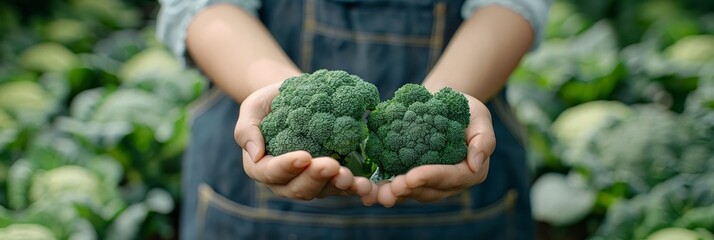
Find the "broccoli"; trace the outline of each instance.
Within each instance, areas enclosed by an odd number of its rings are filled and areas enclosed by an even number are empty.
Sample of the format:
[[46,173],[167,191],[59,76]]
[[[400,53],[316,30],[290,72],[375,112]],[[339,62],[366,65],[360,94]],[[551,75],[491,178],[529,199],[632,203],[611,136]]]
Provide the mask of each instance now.
[[280,94],[272,101],[271,112],[260,122],[260,128],[265,139],[267,152],[272,155],[279,155],[293,151],[304,150],[310,153],[313,157],[324,156],[334,157],[339,160],[352,152],[361,152],[361,146],[369,134],[365,119],[367,111],[375,108],[380,101],[376,86],[344,71],[338,71],[318,70],[311,74],[307,73],[285,80],[279,88]]
[[366,154],[379,166],[380,174],[385,174],[386,176],[403,174],[412,168],[420,165],[435,164],[455,164],[464,160],[467,152],[467,147],[465,141],[465,128],[469,125],[470,113],[467,99],[460,93],[448,88],[444,88],[432,95],[427,89],[420,85],[414,84],[406,84],[396,91],[393,98],[379,104],[368,116],[368,127],[370,131],[365,150]]
[[[368,175],[374,170],[372,164],[376,163],[380,168],[380,174],[387,176],[402,174],[416,166],[430,164],[455,164],[464,160],[467,150],[465,139],[465,129],[469,123],[470,113],[467,99],[460,93],[448,88],[443,89],[433,95],[422,86],[415,84],[406,84],[396,91],[394,98],[381,103],[376,86],[344,71],[319,70],[311,74],[305,74],[287,79],[279,88],[280,93],[272,102],[271,111],[259,125],[264,137],[268,154],[279,155],[292,151],[305,150],[314,157],[329,156],[348,166],[357,175]],[[358,159],[358,163],[349,159]]]

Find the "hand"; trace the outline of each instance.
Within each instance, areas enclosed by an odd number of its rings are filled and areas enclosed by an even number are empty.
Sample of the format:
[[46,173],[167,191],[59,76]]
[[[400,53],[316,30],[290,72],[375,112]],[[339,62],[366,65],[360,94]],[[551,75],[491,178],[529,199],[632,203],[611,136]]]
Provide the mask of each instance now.
[[468,100],[471,113],[470,123],[465,132],[468,149],[466,159],[455,165],[425,165],[414,168],[405,174],[397,176],[390,182],[380,183],[378,194],[378,202],[386,207],[390,207],[399,202],[409,198],[422,202],[437,201],[462,192],[474,185],[483,182],[487,177],[489,166],[489,159],[495,148],[496,141],[489,110],[482,102],[468,95],[464,94]]
[[329,157],[312,158],[310,154],[304,151],[296,151],[277,156],[265,155],[265,148],[264,139],[258,126],[262,120],[270,111],[272,100],[278,95],[280,83],[276,83],[260,89],[248,96],[241,104],[240,115],[236,125],[234,134],[236,141],[243,149],[243,167],[248,176],[257,181],[267,185],[272,191],[278,195],[293,199],[307,200],[334,195],[359,195],[364,205],[376,204],[377,186],[366,178],[362,177],[354,177],[348,169],[341,166],[337,160]]

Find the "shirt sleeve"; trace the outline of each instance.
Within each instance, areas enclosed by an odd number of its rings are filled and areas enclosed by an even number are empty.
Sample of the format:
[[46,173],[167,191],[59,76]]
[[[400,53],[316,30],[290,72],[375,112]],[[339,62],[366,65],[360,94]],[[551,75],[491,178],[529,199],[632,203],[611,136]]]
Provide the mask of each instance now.
[[461,11],[462,17],[465,19],[469,18],[475,10],[481,7],[492,4],[508,8],[524,17],[530,24],[535,34],[533,46],[531,47],[531,51],[537,48],[543,40],[549,10],[552,0],[467,0],[463,5]]
[[186,41],[187,29],[194,16],[203,9],[217,3],[228,3],[233,4],[245,10],[249,13],[257,16],[257,12],[261,4],[261,0],[160,0],[160,9],[157,16],[157,28],[156,32],[158,40],[165,44],[173,54],[177,56],[180,62],[184,66],[191,65],[190,59],[186,53]]

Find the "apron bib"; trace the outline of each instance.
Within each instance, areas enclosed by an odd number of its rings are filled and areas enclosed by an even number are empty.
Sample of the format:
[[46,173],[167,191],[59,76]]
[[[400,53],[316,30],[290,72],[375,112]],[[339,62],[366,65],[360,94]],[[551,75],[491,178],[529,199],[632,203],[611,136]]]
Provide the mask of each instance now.
[[[376,205],[371,207],[362,206],[357,197],[332,197],[307,201],[296,201],[276,196],[266,187],[247,177],[241,165],[241,149],[233,139],[232,132],[240,106],[214,88],[192,113],[192,138],[184,162],[184,204],[182,208],[181,237],[185,239],[437,239],[531,239],[534,231],[530,213],[528,193],[529,177],[522,144],[517,136],[517,126],[502,93],[487,104],[492,112],[498,145],[491,159],[489,176],[485,182],[455,196],[433,203],[404,202],[388,209]],[[391,98],[394,91],[405,83],[420,83],[434,64],[462,20],[459,13],[463,0],[265,0],[259,12],[260,18],[292,60],[306,73],[322,68],[345,70],[377,85],[383,100]]]

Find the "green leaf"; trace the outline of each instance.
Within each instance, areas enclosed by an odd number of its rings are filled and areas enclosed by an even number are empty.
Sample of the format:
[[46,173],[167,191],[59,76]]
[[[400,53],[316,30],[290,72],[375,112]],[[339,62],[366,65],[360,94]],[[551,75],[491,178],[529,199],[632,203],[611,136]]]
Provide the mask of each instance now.
[[694,231],[682,228],[665,228],[651,234],[645,240],[700,240],[699,235]]
[[149,191],[144,202],[144,203],[149,210],[162,214],[168,214],[174,210],[174,200],[170,194],[166,190],[155,188],[150,190]]
[[15,216],[7,209],[4,206],[0,205],[0,228],[3,228],[17,222],[17,220]]
[[673,226],[676,226],[691,229],[701,228],[710,229],[714,229],[714,205],[709,206],[697,207],[690,209],[683,214],[680,218],[673,222]]
[[14,142],[19,131],[17,124],[11,116],[10,116],[4,111],[0,108],[0,154],[5,150],[7,146]]
[[578,183],[577,176],[572,174],[567,177],[563,175],[555,173],[547,173],[537,179],[533,185],[531,191],[531,199],[533,207],[533,214],[535,219],[546,222],[556,226],[564,226],[569,225],[581,220],[590,213],[595,202],[595,193],[586,187],[582,183]]
[[119,71],[118,77],[124,82],[138,81],[149,78],[161,78],[167,76],[174,76],[182,69],[175,57],[166,50],[161,48],[149,48],[135,55],[125,63]]
[[110,157],[106,156],[94,156],[87,164],[87,168],[96,173],[102,179],[105,186],[119,186],[121,180],[123,176],[123,169],[121,165],[114,159]]
[[48,23],[44,30],[46,36],[48,40],[55,42],[64,43],[69,43],[83,39],[91,36],[89,29],[84,22],[72,19],[67,19],[59,18],[61,19],[56,19]]
[[0,229],[0,239],[11,240],[50,240],[57,239],[51,230],[44,226],[36,224],[23,224],[17,223],[8,226],[4,228]]
[[714,35],[698,35],[694,36],[688,36],[680,39],[673,45],[664,50],[664,54],[671,59],[678,63],[685,64],[691,64],[701,66],[702,64],[714,61]]
[[206,86],[207,81],[196,71],[180,71],[173,73],[156,73],[152,76],[124,82],[123,87],[141,89],[153,93],[158,96],[169,102],[180,105],[185,105],[197,98]]
[[82,218],[78,218],[71,223],[71,231],[66,239],[79,240],[91,240],[98,239],[97,233],[94,227],[88,220]]
[[98,213],[92,208],[84,204],[79,203],[75,203],[73,206],[77,213],[79,217],[83,218],[90,222],[92,226],[93,230],[95,230],[100,233],[105,231],[109,224],[103,217],[102,215]]
[[94,53],[98,55],[111,58],[121,62],[125,62],[131,58],[131,57],[147,47],[147,43],[143,40],[140,32],[132,29],[123,29],[125,30],[116,31],[112,33],[106,38],[99,40],[94,47]]
[[[655,186],[650,192],[636,196],[632,199],[621,201],[609,209],[605,219],[595,234],[610,239],[644,239],[649,235],[660,229],[691,224],[691,228],[698,228],[713,229],[713,222],[707,220],[708,216],[703,216],[709,207],[714,206],[714,174],[709,173],[699,175],[683,174],[673,177]],[[705,211],[700,215],[694,212]],[[687,212],[692,212],[691,216]]]
[[587,26],[587,21],[583,15],[576,11],[575,6],[569,2],[561,1],[554,1],[550,9],[548,20],[548,24],[546,28],[546,39],[570,37],[575,35],[584,30]]
[[395,176],[382,173],[381,172],[378,166],[376,169],[370,177],[369,180],[375,183],[378,183],[386,180],[387,181],[391,181]]
[[542,43],[538,50],[525,57],[521,66],[531,72],[540,76],[542,81],[539,85],[546,90],[556,90],[563,84],[571,79],[575,76],[577,70],[572,52],[572,40],[568,39],[557,39]]
[[[696,144],[707,144],[708,140],[699,140],[691,124],[679,115],[658,106],[648,105],[634,107],[635,113],[612,127],[600,131],[590,146],[597,159],[597,163],[605,168],[610,175],[606,176],[612,180],[627,182],[630,186],[633,193],[649,192],[649,188],[680,173],[692,170],[696,173],[709,169],[712,164],[709,159],[686,159],[690,156],[694,158],[698,155],[711,156],[712,152],[708,154],[684,155],[685,150]],[[636,138],[631,136],[647,136]],[[659,129],[659,131],[652,131],[652,129]]]
[[72,165],[65,165],[42,173],[38,173],[33,182],[30,188],[30,197],[33,202],[41,200],[45,201],[53,199],[57,200],[60,199],[67,200],[71,202],[76,201],[84,201],[89,200],[93,203],[100,204],[106,201],[105,196],[102,192],[103,187],[99,178],[94,173],[83,167]]
[[119,121],[125,121],[145,125],[156,132],[166,117],[174,117],[174,115],[166,114],[173,106],[168,103],[164,100],[154,95],[143,91],[132,89],[121,89],[106,97],[102,103],[92,115],[91,120],[104,123]]
[[85,121],[89,120],[91,116],[101,103],[102,98],[105,96],[106,92],[105,88],[95,88],[93,89],[85,90],[75,96],[69,108],[70,115],[74,118],[78,120]]
[[25,50],[20,57],[20,62],[23,67],[29,69],[42,72],[63,72],[80,63],[79,60],[75,54],[63,46],[57,43],[42,43]]
[[0,84],[0,109],[4,109],[7,113],[13,116],[19,122],[27,126],[38,126],[45,122],[47,117],[54,109],[55,99],[51,97],[52,95],[40,85],[34,82],[26,81],[14,81]]
[[61,117],[56,118],[56,126],[58,130],[74,134],[90,142],[92,145],[101,147],[110,148],[117,146],[122,139],[132,133],[134,129],[131,123],[124,121],[116,121],[103,123],[90,121],[88,122],[79,121],[73,118]]
[[575,106],[567,109],[561,113],[551,126],[552,131],[557,140],[560,147],[560,151],[564,162],[573,166],[582,166],[587,160],[588,148],[599,132],[613,124],[614,122],[622,120],[634,114],[633,110],[628,106],[620,102],[614,101],[592,101]]
[[107,232],[107,240],[128,240],[135,239],[139,237],[139,233],[142,225],[148,216],[149,210],[144,204],[140,203],[138,204],[134,204],[128,207],[124,212],[113,221],[109,228]]
[[94,20],[98,20],[108,27],[117,28],[128,28],[137,26],[141,18],[137,9],[128,8],[123,1],[113,0],[70,0],[71,5],[77,12],[82,14],[87,18]]
[[188,124],[188,115],[186,110],[181,110],[183,111],[180,113],[181,117],[175,121],[171,134],[166,142],[163,143],[160,154],[159,154],[162,159],[166,159],[179,158],[188,143],[189,139],[190,132]]
[[9,206],[14,209],[21,209],[28,205],[28,189],[29,189],[34,171],[34,168],[31,163],[23,159],[18,160],[10,167],[8,175],[8,194]]

